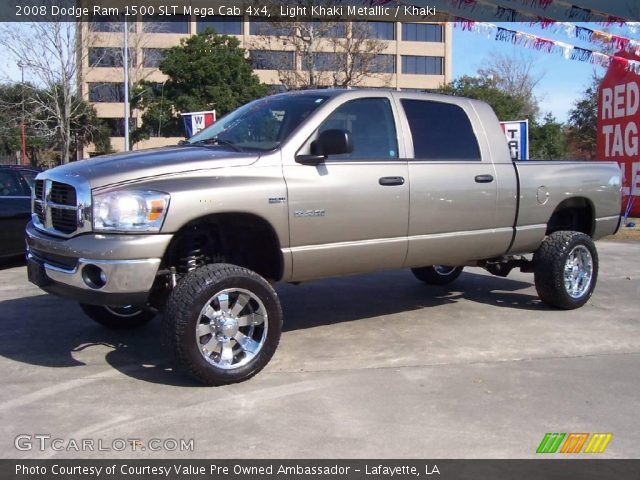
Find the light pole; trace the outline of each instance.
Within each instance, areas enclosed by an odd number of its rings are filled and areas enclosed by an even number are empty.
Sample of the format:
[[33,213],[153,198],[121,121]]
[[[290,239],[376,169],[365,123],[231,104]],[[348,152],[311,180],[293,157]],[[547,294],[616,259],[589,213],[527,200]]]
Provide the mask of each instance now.
[[21,161],[21,165],[27,165],[26,146],[26,138],[25,115],[25,90],[24,69],[28,66],[24,61],[19,61],[17,65],[21,70],[21,85],[22,89],[21,96],[21,108],[22,112],[21,119],[21,154],[22,152]]
[[128,29],[128,25],[125,18],[124,23],[124,50],[123,54],[124,80],[124,131],[125,141],[124,150],[125,152],[129,151],[129,139],[130,135],[129,130],[129,77],[128,71],[129,67]]

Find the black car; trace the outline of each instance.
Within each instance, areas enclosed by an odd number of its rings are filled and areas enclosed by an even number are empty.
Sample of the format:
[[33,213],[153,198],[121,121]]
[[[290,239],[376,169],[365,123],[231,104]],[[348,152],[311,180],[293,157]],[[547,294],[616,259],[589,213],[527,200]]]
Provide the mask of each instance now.
[[23,166],[11,165],[0,165],[0,259],[23,254],[25,250],[24,229],[30,218],[31,210],[31,190],[36,176],[41,170]]

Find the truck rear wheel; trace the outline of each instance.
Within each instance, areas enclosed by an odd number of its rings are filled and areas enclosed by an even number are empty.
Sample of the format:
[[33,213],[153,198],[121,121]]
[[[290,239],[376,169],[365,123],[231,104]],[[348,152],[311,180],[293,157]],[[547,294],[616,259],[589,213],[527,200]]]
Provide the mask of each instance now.
[[142,307],[130,305],[122,306],[100,306],[84,304],[81,303],[80,306],[85,315],[109,329],[118,330],[130,329],[139,327],[147,323],[155,317],[155,313],[148,309]]
[[598,257],[596,248],[591,238],[583,233],[572,231],[558,231],[547,236],[534,256],[535,272],[535,284],[539,297],[545,304],[562,309],[575,309],[585,304],[591,296],[595,288],[598,272]]
[[463,270],[463,267],[456,267],[440,265],[427,266],[429,267],[412,268],[411,270],[415,277],[425,283],[432,285],[445,285],[450,283],[459,277]]
[[210,264],[191,271],[182,279],[170,294],[163,319],[163,332],[165,341],[179,368],[206,385],[221,385],[244,381],[262,370],[271,359],[278,345],[282,327],[282,310],[276,293],[268,282],[257,274],[245,268],[228,264]]

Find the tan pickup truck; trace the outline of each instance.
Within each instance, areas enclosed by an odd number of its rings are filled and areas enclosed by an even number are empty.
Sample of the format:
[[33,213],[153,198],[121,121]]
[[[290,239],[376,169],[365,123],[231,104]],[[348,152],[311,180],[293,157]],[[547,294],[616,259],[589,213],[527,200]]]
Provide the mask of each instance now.
[[261,370],[275,353],[283,322],[279,300],[271,284],[410,267],[417,278],[429,284],[446,284],[459,276],[464,266],[478,266],[505,277],[513,267],[533,273],[538,294],[545,303],[565,310],[582,306],[594,292],[598,272],[598,257],[593,241],[615,232],[619,226],[621,174],[615,162],[512,162],[505,137],[491,108],[482,102],[455,97],[377,90],[318,90],[283,94],[259,99],[236,110],[192,138],[176,146],[108,156],[69,164],[39,174],[34,187],[32,221],[26,229],[29,280],[50,293],[79,300],[86,315],[111,328],[136,327],[162,312],[164,338],[179,367],[206,384],[215,385],[243,381]]

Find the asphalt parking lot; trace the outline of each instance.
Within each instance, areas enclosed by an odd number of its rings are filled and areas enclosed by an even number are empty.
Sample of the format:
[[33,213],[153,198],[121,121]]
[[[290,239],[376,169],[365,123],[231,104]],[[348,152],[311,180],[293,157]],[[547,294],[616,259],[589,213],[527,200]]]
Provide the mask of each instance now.
[[[449,287],[426,287],[406,270],[278,287],[285,315],[285,329],[278,352],[266,370],[246,383],[217,388],[204,388],[172,372],[159,341],[159,321],[132,332],[113,333],[85,318],[73,302],[47,295],[27,282],[24,265],[0,269],[0,457],[7,458],[87,457],[92,458],[485,458],[532,458],[545,432],[613,432],[613,437],[602,458],[639,458],[640,429],[640,243],[598,241],[601,267],[598,287],[590,302],[582,309],[566,312],[547,309],[536,297],[532,275],[515,272],[506,279],[493,277],[479,269],[468,269]],[[43,434],[62,439],[100,439],[111,448],[115,439],[193,439],[193,451],[88,451],[39,449],[36,441],[31,451],[16,450],[13,440],[19,435]]]

